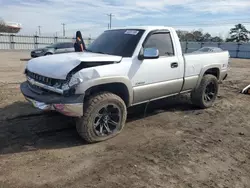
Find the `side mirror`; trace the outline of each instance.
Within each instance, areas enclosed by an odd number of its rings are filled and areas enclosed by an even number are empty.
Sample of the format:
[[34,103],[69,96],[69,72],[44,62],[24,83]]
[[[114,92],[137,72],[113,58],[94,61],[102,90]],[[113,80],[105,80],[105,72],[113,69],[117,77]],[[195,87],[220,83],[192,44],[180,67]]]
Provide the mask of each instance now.
[[146,59],[155,59],[159,58],[159,50],[156,48],[146,48],[142,49],[142,50],[138,58],[139,59],[141,60]]

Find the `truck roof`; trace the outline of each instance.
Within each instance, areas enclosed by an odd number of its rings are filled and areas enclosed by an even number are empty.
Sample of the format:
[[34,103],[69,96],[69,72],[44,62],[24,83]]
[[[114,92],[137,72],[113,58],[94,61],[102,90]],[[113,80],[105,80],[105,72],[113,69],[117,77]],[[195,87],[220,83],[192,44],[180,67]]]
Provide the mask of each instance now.
[[127,26],[125,27],[121,27],[112,29],[112,30],[121,29],[142,29],[148,31],[146,30],[151,30],[149,31],[154,30],[161,29],[170,30],[175,29],[171,27],[161,26]]

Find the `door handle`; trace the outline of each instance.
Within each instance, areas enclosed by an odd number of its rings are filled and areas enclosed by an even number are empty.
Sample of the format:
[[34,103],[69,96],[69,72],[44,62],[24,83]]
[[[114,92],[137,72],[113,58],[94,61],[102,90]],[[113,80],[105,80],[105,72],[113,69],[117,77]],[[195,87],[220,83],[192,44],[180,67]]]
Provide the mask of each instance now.
[[178,63],[176,62],[172,63],[171,64],[171,68],[175,68],[178,67]]

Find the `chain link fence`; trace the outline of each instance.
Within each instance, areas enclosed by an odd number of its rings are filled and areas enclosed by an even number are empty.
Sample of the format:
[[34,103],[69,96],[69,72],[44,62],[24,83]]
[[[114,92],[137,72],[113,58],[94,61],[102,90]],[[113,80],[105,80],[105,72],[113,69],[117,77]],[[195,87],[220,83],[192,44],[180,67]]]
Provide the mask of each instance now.
[[[44,47],[50,45],[54,43],[61,42],[74,42],[75,38],[65,37],[42,36],[36,36],[22,35],[4,34],[0,34],[0,50],[31,50]],[[84,38],[84,43],[85,41],[86,46],[90,44],[91,43],[93,39],[89,38]]]
[[242,43],[224,42],[181,42],[181,44],[183,52],[188,53],[190,53],[203,47],[218,47],[224,50],[228,50],[231,58],[239,58],[250,59],[250,43]]

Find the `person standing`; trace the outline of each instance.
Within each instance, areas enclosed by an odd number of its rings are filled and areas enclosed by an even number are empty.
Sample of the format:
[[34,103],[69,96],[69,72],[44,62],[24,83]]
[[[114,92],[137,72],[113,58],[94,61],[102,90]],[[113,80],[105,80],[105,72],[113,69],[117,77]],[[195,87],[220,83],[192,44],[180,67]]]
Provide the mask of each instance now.
[[82,35],[80,31],[77,31],[76,34],[76,40],[74,44],[75,52],[81,52],[85,50],[86,49],[85,44],[83,40]]

